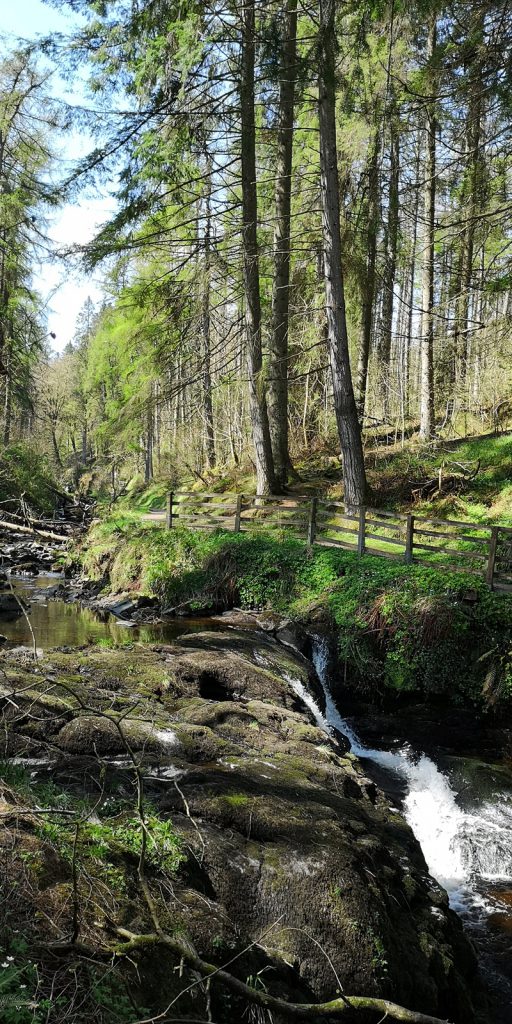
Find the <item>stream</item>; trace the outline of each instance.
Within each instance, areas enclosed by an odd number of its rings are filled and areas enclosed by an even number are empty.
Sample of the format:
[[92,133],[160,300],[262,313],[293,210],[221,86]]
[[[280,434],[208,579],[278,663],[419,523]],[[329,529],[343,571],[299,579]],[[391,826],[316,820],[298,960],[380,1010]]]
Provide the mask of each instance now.
[[[327,644],[319,638],[314,639],[312,660],[324,694],[323,710],[301,683],[290,677],[288,681],[313,716],[318,726],[331,737],[339,732],[349,741],[352,752],[361,760],[366,771],[388,795],[390,803],[402,811],[420,843],[430,874],[447,890],[452,908],[458,913],[476,947],[480,965],[496,1003],[488,1024],[512,1024],[512,771],[504,765],[449,755],[441,747],[427,753],[411,738],[409,743],[379,749],[365,744],[353,722],[342,718],[329,689],[329,657]],[[132,626],[110,616],[103,618],[81,605],[46,598],[43,591],[58,582],[56,575],[12,578],[18,595],[30,604],[30,620],[38,648],[82,646],[91,643],[110,645],[134,641],[145,643],[169,642],[186,633],[219,628],[219,621],[182,619],[156,625]],[[3,620],[0,626],[8,647],[32,645],[32,635],[26,617],[21,615],[9,621]]]
[[212,627],[209,619],[196,620],[178,619],[164,623],[137,625],[109,614],[101,615],[78,602],[66,602],[60,599],[47,598],[44,593],[61,581],[61,575],[48,573],[35,576],[12,576],[11,581],[16,594],[30,605],[30,626],[25,616],[18,614],[12,619],[0,619],[0,632],[6,639],[6,647],[33,646],[31,626],[34,634],[37,647],[45,650],[55,646],[78,647],[91,644],[108,646],[134,642],[149,643],[170,642],[185,632],[203,631]]

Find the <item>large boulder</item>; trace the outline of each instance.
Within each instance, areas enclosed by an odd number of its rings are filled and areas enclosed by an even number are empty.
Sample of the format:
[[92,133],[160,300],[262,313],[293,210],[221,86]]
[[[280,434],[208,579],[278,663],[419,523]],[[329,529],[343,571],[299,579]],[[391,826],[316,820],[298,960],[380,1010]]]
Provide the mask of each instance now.
[[[472,994],[476,971],[475,958],[443,891],[429,875],[423,856],[410,828],[367,777],[357,759],[332,740],[318,711],[308,709],[303,697],[315,694],[315,680],[305,659],[259,634],[226,631],[222,634],[197,634],[152,651],[59,653],[8,682],[20,716],[10,708],[10,729],[41,753],[46,743],[59,759],[53,777],[64,785],[75,777],[101,779],[102,790],[118,777],[120,755],[135,759],[152,812],[172,821],[188,854],[171,886],[155,882],[153,893],[161,917],[208,960],[221,964],[248,947],[249,951],[231,968],[245,980],[264,969],[265,986],[289,999],[320,1000],[334,997],[341,986],[350,994],[380,995],[460,1024],[473,1022]],[[109,929],[117,913],[123,926],[138,931],[152,927],[137,889],[127,904],[105,910]],[[229,1009],[215,995],[212,1020],[239,1020],[243,1006]],[[35,719],[38,692],[46,728],[35,731],[25,707]],[[141,976],[155,979],[154,957],[140,961]],[[179,963],[171,957],[165,975],[171,978]],[[95,901],[93,922],[102,916]],[[124,776],[124,793],[133,793]]]

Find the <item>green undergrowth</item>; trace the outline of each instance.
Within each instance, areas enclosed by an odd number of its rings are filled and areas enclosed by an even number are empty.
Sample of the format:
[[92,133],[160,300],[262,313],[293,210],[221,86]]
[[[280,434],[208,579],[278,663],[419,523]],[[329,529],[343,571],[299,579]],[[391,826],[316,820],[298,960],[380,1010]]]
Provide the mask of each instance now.
[[15,504],[22,498],[31,509],[39,513],[52,513],[55,507],[55,501],[58,490],[52,471],[45,458],[31,446],[20,442],[4,449],[0,455],[0,502],[5,505]]
[[[67,960],[65,947],[58,958],[49,956],[48,925],[57,919],[62,932],[74,913],[91,949],[101,950],[105,934],[105,921],[122,920],[125,912],[143,912],[138,868],[142,857],[148,881],[158,878],[161,884],[171,885],[186,855],[182,840],[168,816],[161,816],[152,804],[143,801],[144,823],[136,810],[133,799],[116,783],[115,776],[102,775],[102,798],[94,784],[83,791],[72,774],[69,785],[38,777],[22,766],[7,760],[0,763],[0,793],[9,812],[4,814],[4,875],[0,884],[3,901],[0,925],[0,1019],[3,1024],[47,1024],[49,1020],[96,1021],[100,1024],[128,1024],[135,1019],[146,1019],[150,1012],[143,1003],[137,1006],[133,998],[142,999],[141,983],[129,985],[123,966],[99,955],[78,965],[75,956]],[[46,926],[45,943],[41,942],[41,932]]]
[[[369,477],[380,501],[390,508],[411,508],[418,515],[435,515],[440,517],[508,526],[512,526],[512,435],[505,435],[470,439],[457,443],[440,443],[436,446],[407,445],[387,455],[385,450],[370,460]],[[462,480],[456,492],[436,495],[430,500],[410,500],[411,493],[425,481],[436,477],[442,465],[446,474],[454,473],[461,476],[461,466],[476,473],[473,479]]]
[[84,568],[90,577],[108,580],[108,587],[115,592],[132,590],[156,596],[167,610],[207,613],[236,607],[270,610],[307,621],[328,622],[336,634],[340,654],[357,686],[379,692],[389,690],[405,694],[419,691],[457,703],[468,702],[491,705],[512,699],[512,602],[507,596],[491,594],[481,577],[453,572],[444,567],[405,564],[368,555],[360,558],[355,553],[317,546],[311,551],[301,542],[278,530],[257,535],[194,531],[181,528],[170,531],[117,514],[92,529],[83,557]]
[[[115,872],[124,858],[137,863],[144,848],[144,861],[148,868],[173,874],[183,860],[182,845],[170,819],[160,817],[156,809],[149,803],[144,808],[144,822],[136,816],[135,807],[128,800],[109,795],[100,803],[90,797],[80,796],[51,780],[35,780],[24,766],[8,761],[0,762],[0,782],[13,788],[19,800],[29,805],[48,809],[48,815],[41,815],[35,830],[40,837],[51,844],[64,860],[71,861],[78,844],[81,861],[100,868],[105,872]],[[65,817],[59,821],[59,812],[69,815],[72,811],[80,826]]]

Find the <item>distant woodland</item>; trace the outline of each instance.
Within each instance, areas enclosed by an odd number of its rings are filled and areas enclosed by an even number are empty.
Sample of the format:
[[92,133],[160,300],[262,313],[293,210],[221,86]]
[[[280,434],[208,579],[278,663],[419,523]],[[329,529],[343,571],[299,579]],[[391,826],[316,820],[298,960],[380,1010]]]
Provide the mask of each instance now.
[[[114,483],[134,475],[203,478],[232,466],[255,473],[258,491],[280,493],[305,457],[326,449],[342,456],[345,499],[354,505],[365,498],[364,440],[378,432],[404,438],[416,432],[423,441],[501,428],[512,408],[512,68],[512,5],[508,2],[333,2],[263,1],[161,3],[156,0],[70,0],[59,5],[81,13],[80,27],[70,38],[56,37],[3,55],[0,73],[0,377],[3,443],[35,446],[70,483],[93,471]],[[85,249],[56,254],[56,258],[103,272],[102,303],[86,302],[63,354],[52,356],[47,316],[33,284],[34,269],[48,249],[47,226],[53,209],[83,193],[115,194],[115,213]],[[90,154],[63,180],[58,158],[63,132],[79,128],[91,136]],[[73,108],[52,97],[51,67],[72,82],[77,73],[88,83],[88,102]]]

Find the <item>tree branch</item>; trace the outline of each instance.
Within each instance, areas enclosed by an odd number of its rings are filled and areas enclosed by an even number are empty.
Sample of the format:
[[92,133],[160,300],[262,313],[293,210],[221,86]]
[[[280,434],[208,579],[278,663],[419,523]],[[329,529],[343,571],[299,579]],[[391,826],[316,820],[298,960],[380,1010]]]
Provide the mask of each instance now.
[[413,1024],[449,1024],[439,1018],[411,1010],[387,1000],[363,996],[344,996],[328,1002],[315,1004],[289,1003],[262,990],[253,988],[223,969],[205,961],[183,940],[164,932],[144,934],[135,933],[119,926],[115,932],[126,941],[117,947],[115,953],[121,957],[151,946],[162,945],[176,954],[206,978],[215,975],[218,980],[232,991],[265,1010],[277,1012],[293,1020],[315,1020],[321,1018],[340,1019],[349,1012],[368,1011],[387,1017],[391,1020]]

